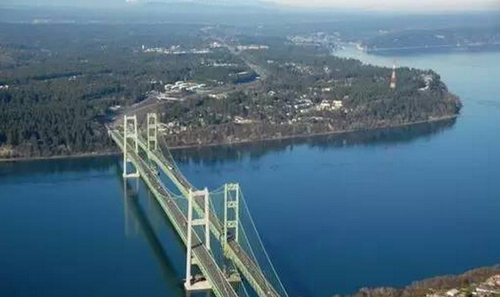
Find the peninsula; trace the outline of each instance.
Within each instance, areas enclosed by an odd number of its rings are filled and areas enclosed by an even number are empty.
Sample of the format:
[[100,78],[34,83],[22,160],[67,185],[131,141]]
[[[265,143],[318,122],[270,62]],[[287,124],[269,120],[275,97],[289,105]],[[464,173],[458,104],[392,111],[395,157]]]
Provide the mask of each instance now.
[[0,158],[33,158],[108,153],[114,150],[104,127],[129,112],[157,112],[162,123],[160,129],[170,147],[187,147],[226,144],[363,130],[386,127],[401,126],[456,117],[461,109],[460,99],[450,93],[438,74],[431,70],[375,67],[356,60],[335,57],[330,52],[337,42],[335,36],[319,33],[310,36],[286,35],[269,36],[246,33],[234,27],[209,27],[200,25],[144,24],[125,25],[59,24],[0,24]]

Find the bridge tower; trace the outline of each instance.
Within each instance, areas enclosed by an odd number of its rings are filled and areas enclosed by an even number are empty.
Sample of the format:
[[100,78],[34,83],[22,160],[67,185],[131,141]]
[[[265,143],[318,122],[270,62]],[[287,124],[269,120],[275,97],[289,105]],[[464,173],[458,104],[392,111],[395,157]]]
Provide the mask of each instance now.
[[158,140],[157,136],[158,132],[157,121],[157,114],[155,113],[148,113],[147,116],[147,132],[148,150],[151,151],[156,150],[158,147]]
[[127,165],[132,162],[128,156],[129,152],[129,139],[132,139],[134,152],[138,154],[139,150],[138,138],[137,115],[129,116],[125,115],[124,118],[123,129],[124,127],[123,148],[123,178],[139,178],[139,173],[136,168],[134,173],[128,173],[127,169]]
[[[193,227],[202,226],[205,228],[205,248],[210,251],[210,201],[208,189],[206,187],[204,190],[193,192],[190,188],[188,198],[188,207],[187,230],[187,254],[185,286],[186,291],[190,292],[193,291],[207,291],[211,289],[211,284],[207,281],[198,282],[195,286],[192,283],[192,275],[191,271],[193,265],[196,265],[192,250],[193,249],[192,236],[194,231]],[[203,197],[204,205],[204,214],[202,218],[197,219],[193,219],[193,209],[194,199],[198,198]]]
[[147,145],[148,151],[147,149],[147,154],[151,168],[159,174],[159,170],[157,164],[153,161],[152,160],[151,155],[154,151],[158,149],[158,135],[157,114],[155,113],[148,113],[147,116]]
[[[235,183],[231,184],[224,184],[224,215],[223,236],[222,241],[223,245],[223,249],[225,250],[230,236],[237,242],[239,241],[239,201],[240,189],[239,184]],[[230,234],[230,230],[232,230],[235,232]],[[231,218],[228,217],[232,211]]]

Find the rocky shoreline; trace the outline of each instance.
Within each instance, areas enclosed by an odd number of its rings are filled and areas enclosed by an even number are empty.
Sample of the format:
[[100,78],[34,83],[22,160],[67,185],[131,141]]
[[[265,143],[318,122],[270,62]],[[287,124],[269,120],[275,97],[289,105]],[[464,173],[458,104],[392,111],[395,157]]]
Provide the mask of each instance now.
[[[436,277],[414,282],[403,288],[384,287],[374,288],[363,288],[350,297],[415,297],[419,296],[432,297],[496,297],[500,296],[500,264],[493,266],[480,268],[468,271],[460,275],[451,275]],[[333,297],[340,297],[338,294]]]

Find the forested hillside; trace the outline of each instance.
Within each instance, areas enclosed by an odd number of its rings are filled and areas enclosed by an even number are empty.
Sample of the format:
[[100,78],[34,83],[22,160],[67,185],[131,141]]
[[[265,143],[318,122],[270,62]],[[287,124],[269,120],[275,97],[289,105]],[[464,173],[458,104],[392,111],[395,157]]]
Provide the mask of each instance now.
[[[461,106],[458,98],[450,94],[436,72],[404,68],[397,69],[398,86],[395,90],[388,87],[392,69],[364,65],[359,61],[334,57],[330,53],[335,38],[323,42],[309,44],[289,37],[242,33],[238,28],[226,26],[155,24],[116,25],[106,24],[0,24],[0,158],[49,156],[107,152],[114,149],[105,132],[105,123],[113,120],[116,114],[130,106],[147,100],[156,102],[163,123],[162,130],[171,146],[195,146],[280,138],[402,125],[451,117],[458,113]],[[322,33],[313,36],[325,39]]]
[[[238,78],[228,75],[249,70],[244,64],[224,49],[215,49],[204,55],[187,54],[179,55],[168,55],[143,51],[144,47],[152,48],[177,45],[187,49],[205,46],[198,26],[122,25],[59,25],[0,24],[0,157],[31,157],[76,154],[107,151],[113,148],[109,141],[103,125],[110,118],[109,107],[120,105],[125,106],[144,100],[148,92],[154,90],[163,90],[163,85],[181,80],[194,80],[208,84],[216,82],[230,83]],[[215,61],[228,64],[232,67],[207,67],[205,61]]]

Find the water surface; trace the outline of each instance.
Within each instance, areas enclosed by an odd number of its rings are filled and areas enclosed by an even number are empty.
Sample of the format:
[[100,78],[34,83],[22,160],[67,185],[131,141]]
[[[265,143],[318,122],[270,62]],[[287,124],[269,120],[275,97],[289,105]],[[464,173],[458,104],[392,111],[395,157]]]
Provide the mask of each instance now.
[[[319,297],[351,293],[363,286],[401,286],[415,280],[443,274],[458,273],[476,267],[500,263],[500,192],[497,185],[500,174],[500,73],[500,53],[461,53],[392,57],[371,56],[348,49],[340,54],[359,58],[370,63],[390,66],[395,58],[398,65],[435,69],[452,91],[461,97],[464,104],[462,114],[457,120],[443,123],[328,137],[176,152],[182,171],[199,187],[217,188],[225,182],[239,181],[265,244],[291,296]],[[125,198],[118,157],[41,161],[0,165],[0,289],[4,296],[103,296],[116,295],[179,296],[183,295],[180,283],[184,273],[184,250],[174,232],[142,185],[129,184]]]

